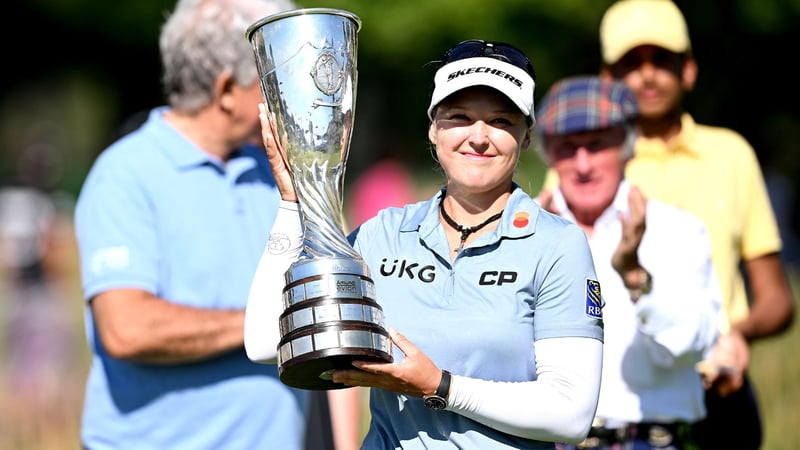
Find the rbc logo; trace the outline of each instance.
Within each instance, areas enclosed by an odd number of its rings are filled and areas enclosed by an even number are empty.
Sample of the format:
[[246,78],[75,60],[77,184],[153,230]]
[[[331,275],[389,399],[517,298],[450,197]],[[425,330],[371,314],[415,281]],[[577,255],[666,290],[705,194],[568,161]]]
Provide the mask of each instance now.
[[586,293],[585,312],[588,316],[600,319],[602,318],[602,307],[603,307],[599,281],[588,279],[587,278]]

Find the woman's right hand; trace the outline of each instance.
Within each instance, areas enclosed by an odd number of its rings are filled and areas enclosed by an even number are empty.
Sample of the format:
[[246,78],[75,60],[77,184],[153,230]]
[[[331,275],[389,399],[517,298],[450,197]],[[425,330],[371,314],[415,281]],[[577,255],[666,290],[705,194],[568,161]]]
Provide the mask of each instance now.
[[291,202],[297,202],[297,198],[291,174],[287,160],[285,147],[277,142],[276,125],[274,117],[270,118],[265,103],[259,103],[259,118],[261,122],[262,137],[268,158],[276,184],[283,200]]

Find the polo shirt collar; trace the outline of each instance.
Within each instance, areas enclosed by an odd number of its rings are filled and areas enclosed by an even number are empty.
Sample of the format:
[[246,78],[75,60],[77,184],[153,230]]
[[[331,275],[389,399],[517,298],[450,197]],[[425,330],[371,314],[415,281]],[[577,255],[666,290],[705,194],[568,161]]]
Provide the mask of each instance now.
[[675,136],[666,144],[661,138],[654,138],[638,137],[636,145],[636,152],[637,156],[649,154],[654,155],[669,153],[685,153],[695,157],[699,154],[700,149],[696,141],[696,124],[691,115],[687,113],[683,113],[681,117],[681,130],[679,134]]
[[[149,118],[145,125],[148,134],[156,140],[156,144],[170,161],[177,167],[183,169],[188,169],[209,164],[216,167],[224,172],[224,165],[219,159],[212,156],[198,147],[164,120],[164,113],[170,109],[165,106],[153,109],[150,113]],[[231,158],[238,156],[234,153]]]

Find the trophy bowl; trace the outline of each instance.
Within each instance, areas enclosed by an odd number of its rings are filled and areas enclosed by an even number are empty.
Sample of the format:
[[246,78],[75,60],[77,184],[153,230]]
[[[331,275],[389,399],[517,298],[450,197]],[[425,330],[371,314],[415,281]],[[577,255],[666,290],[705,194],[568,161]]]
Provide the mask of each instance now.
[[323,8],[309,8],[283,12],[262,18],[248,28],[246,35],[254,50],[261,88],[276,139],[285,150],[299,204],[303,233],[303,247],[299,259],[286,271],[283,292],[283,312],[279,319],[278,369],[281,381],[289,386],[313,390],[327,390],[349,387],[330,380],[332,370],[351,368],[354,360],[392,362],[391,341],[384,327],[383,311],[376,299],[375,288],[367,266],[348,241],[344,232],[343,199],[344,176],[353,123],[357,80],[357,36],[361,23],[357,15],[343,10]]

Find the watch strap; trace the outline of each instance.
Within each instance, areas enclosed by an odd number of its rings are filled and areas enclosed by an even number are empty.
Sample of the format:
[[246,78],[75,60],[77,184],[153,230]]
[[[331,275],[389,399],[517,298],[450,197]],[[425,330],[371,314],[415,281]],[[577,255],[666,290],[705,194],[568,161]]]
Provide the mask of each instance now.
[[444,399],[447,400],[449,396],[450,386],[452,378],[452,374],[446,370],[442,370],[442,377],[439,385],[436,390],[434,394],[435,395]]
[[445,370],[442,370],[442,376],[439,385],[433,394],[423,396],[423,403],[425,407],[435,411],[439,411],[443,410],[447,407],[450,388],[452,378],[451,373]]

